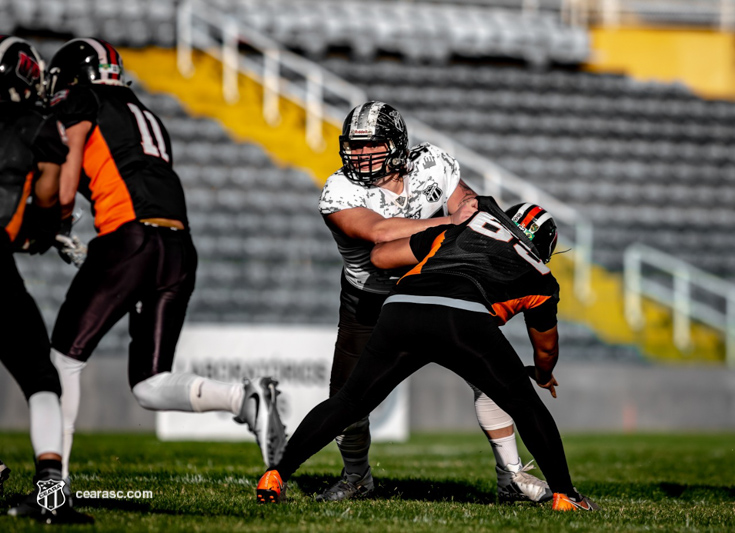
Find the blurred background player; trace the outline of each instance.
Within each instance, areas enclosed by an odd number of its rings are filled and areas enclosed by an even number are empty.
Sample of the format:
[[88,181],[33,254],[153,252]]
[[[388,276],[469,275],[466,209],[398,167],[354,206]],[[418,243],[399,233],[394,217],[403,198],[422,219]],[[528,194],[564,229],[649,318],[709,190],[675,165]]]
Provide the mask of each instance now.
[[377,245],[372,252],[372,261],[380,268],[397,268],[420,263],[400,279],[386,301],[374,331],[353,373],[338,393],[312,410],[295,432],[281,462],[262,477],[257,488],[258,502],[279,502],[284,494],[285,482],[304,460],[321,449],[342,427],[377,407],[399,383],[430,362],[438,363],[473,383],[512,415],[526,444],[546,475],[553,492],[553,509],[558,511],[597,510],[598,506],[577,492],[572,484],[561,439],[553,418],[531,385],[523,363],[498,328],[518,312],[523,311],[534,351],[535,380],[555,397],[555,381],[552,371],[559,357],[556,318],[559,285],[546,265],[556,245],[557,234],[555,221],[544,209],[532,204],[521,204],[504,213],[490,197],[479,197],[479,212],[459,226],[445,225],[428,229],[411,237]]
[[[409,149],[406,124],[398,111],[386,103],[371,101],[355,107],[345,118],[339,142],[343,167],[328,178],[322,192],[319,209],[332,233],[343,259],[338,330],[330,381],[330,396],[337,394],[352,372],[373,330],[386,297],[398,278],[395,272],[382,271],[370,263],[370,252],[375,244],[407,237],[422,230],[442,224],[463,222],[475,211],[470,202],[476,195],[461,179],[457,161],[438,147],[425,143]],[[473,386],[477,418],[491,444],[496,459],[499,497],[503,501],[542,501],[552,498],[546,483],[526,473],[518,454],[512,419],[484,394]],[[344,463],[343,478],[316,499],[332,501],[364,496],[373,490],[374,485],[368,455],[370,444],[369,419],[366,415],[336,439]]]
[[[51,361],[48,334],[38,307],[26,289],[13,258],[14,250],[34,254],[43,253],[52,245],[60,220],[58,197],[60,165],[64,162],[68,151],[63,139],[63,130],[53,118],[44,117],[42,113],[43,87],[43,63],[37,51],[25,40],[11,36],[0,36],[0,276],[4,305],[0,306],[0,335],[3,339],[0,359],[21,387],[29,406],[31,441],[36,462],[33,492],[18,505],[10,509],[9,514],[16,516],[30,516],[50,522],[89,522],[91,518],[74,511],[61,493],[63,486],[61,471],[62,437],[62,417],[59,401],[61,390],[58,374]],[[40,507],[37,497],[40,489],[45,484],[58,487],[59,496],[48,508]],[[0,461],[0,496],[3,482],[11,471]]]
[[63,388],[62,407],[64,418],[64,473],[66,477],[80,395],[80,373],[102,337],[127,313],[130,333],[128,380],[137,402],[146,409],[196,412],[231,411],[239,423],[246,423],[255,434],[267,465],[276,460],[285,443],[285,432],[276,408],[276,382],[267,377],[239,384],[215,381],[190,373],[172,373],[173,356],[196,280],[197,254],[189,232],[183,187],[174,169],[170,138],[160,119],[141,103],[125,81],[122,60],[115,48],[105,41],[90,38],[70,40],[57,51],[49,66],[49,85],[54,116],[66,127],[69,140],[69,155],[61,170],[60,197],[63,225],[68,233],[77,190],[91,202],[98,236],[89,243],[88,256],[72,282],[58,315],[52,335],[52,359],[58,369]]

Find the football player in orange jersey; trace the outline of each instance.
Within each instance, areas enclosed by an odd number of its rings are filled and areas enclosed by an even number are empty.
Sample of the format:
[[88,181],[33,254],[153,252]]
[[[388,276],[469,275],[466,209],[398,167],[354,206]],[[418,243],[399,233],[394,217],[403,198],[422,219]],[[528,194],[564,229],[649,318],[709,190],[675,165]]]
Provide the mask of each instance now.
[[572,484],[560,435],[553,418],[528,380],[529,373],[499,328],[516,313],[523,313],[534,350],[533,379],[555,397],[557,383],[552,373],[558,358],[557,307],[559,286],[546,264],[553,254],[557,238],[556,224],[550,214],[535,204],[520,204],[503,213],[491,197],[477,197],[478,212],[462,224],[436,226],[407,238],[376,245],[371,251],[371,261],[382,270],[416,265],[397,282],[387,299],[373,333],[352,374],[338,393],[309,412],[292,437],[281,461],[262,476],[256,490],[259,503],[276,503],[283,500],[287,480],[306,459],[321,449],[348,424],[370,412],[402,381],[431,361],[445,367],[482,390],[512,416],[527,447],[546,476],[553,495],[552,508],[557,511],[596,510],[599,506],[578,492]]
[[70,154],[61,170],[60,199],[64,224],[68,230],[77,191],[91,202],[97,236],[88,245],[88,255],[74,279],[59,312],[52,335],[52,358],[59,371],[63,389],[62,406],[64,417],[64,476],[68,474],[68,463],[80,398],[80,374],[103,335],[118,321],[128,314],[130,334],[128,380],[135,399],[146,409],[196,412],[231,411],[238,423],[246,423],[256,436],[266,464],[275,462],[285,445],[285,431],[276,407],[276,382],[269,378],[246,380],[244,384],[219,382],[190,373],[171,373],[176,346],[194,287],[198,257],[189,230],[183,187],[174,169],[170,138],[161,120],[138,99],[125,80],[122,58],[114,47],[101,39],[85,38],[70,40],[57,51],[49,65],[50,109],[67,130]]
[[[26,289],[13,258],[13,252],[44,253],[52,244],[60,222],[58,198],[60,165],[64,162],[68,151],[63,138],[63,131],[53,118],[43,116],[39,107],[43,99],[43,63],[35,48],[25,40],[12,36],[0,36],[0,171],[0,289],[5,305],[0,307],[0,336],[4,340],[0,349],[0,360],[20,385],[29,406],[31,440],[36,460],[35,490],[19,504],[9,510],[12,516],[28,516],[48,522],[85,523],[93,519],[72,509],[71,502],[64,500],[61,471],[62,437],[62,417],[59,402],[61,388],[58,375],[51,361],[48,334],[42,317],[33,299]],[[0,462],[0,493],[10,470]]]

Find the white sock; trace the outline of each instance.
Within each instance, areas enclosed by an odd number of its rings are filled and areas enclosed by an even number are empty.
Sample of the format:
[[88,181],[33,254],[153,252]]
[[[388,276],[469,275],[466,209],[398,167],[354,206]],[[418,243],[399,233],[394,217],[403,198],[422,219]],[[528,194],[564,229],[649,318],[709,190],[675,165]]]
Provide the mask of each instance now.
[[219,411],[229,411],[235,415],[239,414],[244,396],[244,386],[240,383],[233,383],[223,382],[201,377],[198,377],[193,383],[190,389],[190,399],[192,407],[195,412]]
[[73,440],[75,421],[78,413],[80,397],[80,374],[86,363],[69,357],[51,348],[51,360],[57,369],[62,387],[61,408],[63,420],[63,438],[62,477],[66,479],[69,475],[69,461]]
[[510,436],[497,439],[488,439],[491,445],[496,461],[497,467],[502,469],[515,471],[515,468],[507,468],[510,466],[520,465],[521,461],[518,452],[515,434]]
[[162,372],[136,384],[131,391],[140,405],[146,409],[159,411],[168,410],[188,412],[228,411],[238,415],[243,398],[244,392],[242,384],[217,381],[202,377],[192,373],[180,373]]
[[28,399],[30,414],[30,435],[35,458],[43,454],[51,453],[63,456],[62,433],[62,416],[59,398],[55,393],[48,391],[42,391],[34,394]]

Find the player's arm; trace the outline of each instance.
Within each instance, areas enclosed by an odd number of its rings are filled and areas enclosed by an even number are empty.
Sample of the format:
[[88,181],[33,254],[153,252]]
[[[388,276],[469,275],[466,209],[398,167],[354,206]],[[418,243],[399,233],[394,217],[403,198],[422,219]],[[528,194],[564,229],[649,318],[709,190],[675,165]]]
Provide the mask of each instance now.
[[371,262],[378,268],[386,270],[415,265],[419,262],[420,258],[426,257],[431,251],[438,237],[452,226],[445,225],[433,227],[408,237],[389,242],[376,244],[371,251]]
[[438,225],[451,223],[451,216],[424,219],[386,218],[375,212],[365,207],[356,207],[339,211],[326,216],[327,223],[340,231],[349,237],[376,243],[392,241],[398,239],[409,237],[413,234]]
[[410,245],[410,236],[392,241],[377,244],[371,251],[371,261],[376,267],[384,270],[397,268],[405,266],[415,265],[418,261]]
[[61,205],[62,219],[67,219],[71,217],[74,206],[75,198],[80,179],[83,164],[84,148],[88,134],[92,126],[91,122],[86,120],[77,123],[66,129],[69,152],[67,156],[66,161],[61,167],[59,197]]
[[460,179],[457,186],[449,198],[447,204],[449,214],[456,213],[463,205],[467,204],[477,210],[477,205],[476,201],[472,201],[478,196],[464,181]]
[[365,207],[348,208],[325,216],[328,225],[336,228],[349,237],[376,243],[387,242],[408,237],[414,234],[436,226],[448,224],[461,224],[476,212],[476,202],[467,201],[457,206],[457,209],[448,216],[425,219],[408,219],[399,217],[387,218]]
[[549,390],[552,396],[556,398],[555,386],[559,386],[552,372],[556,365],[558,358],[558,331],[555,324],[551,329],[544,331],[539,331],[532,327],[528,326],[528,332],[534,352],[534,372],[531,377],[535,380],[540,387]]
[[49,208],[54,206],[58,202],[59,196],[59,189],[60,165],[49,162],[39,162],[37,165],[39,175],[35,183],[33,197],[36,204],[41,208]]

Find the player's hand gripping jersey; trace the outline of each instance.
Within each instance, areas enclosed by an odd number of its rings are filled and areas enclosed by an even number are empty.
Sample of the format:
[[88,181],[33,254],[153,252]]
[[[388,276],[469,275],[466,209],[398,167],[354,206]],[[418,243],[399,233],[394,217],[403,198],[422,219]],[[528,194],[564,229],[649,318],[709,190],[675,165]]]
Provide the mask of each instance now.
[[90,86],[76,86],[57,92],[52,99],[52,110],[66,128],[88,120],[92,125],[85,144],[82,174],[78,190],[91,203],[97,231],[101,235],[112,232],[125,223],[133,220],[159,218],[178,220],[188,227],[184,194],[179,178],[172,168],[173,160],[169,135],[160,120],[142,104],[129,88],[115,86],[94,85]]
[[[347,209],[361,207],[369,209],[386,218],[399,217],[413,219],[425,219],[449,215],[447,202],[459,183],[460,173],[457,161],[439,148],[428,143],[424,143],[411,149],[409,170],[404,179],[404,190],[400,195],[381,187],[360,185],[348,179],[341,169],[329,177],[323,189],[319,204],[320,213],[325,216]],[[387,294],[392,288],[399,277],[390,272],[377,269],[370,263],[370,253],[373,243],[359,239],[353,239],[330,226],[339,250],[343,258],[346,280],[355,287],[372,293]]]
[[12,242],[16,237],[21,226],[27,199],[31,193],[37,164],[45,162],[60,165],[64,163],[68,150],[62,138],[63,133],[55,118],[45,118],[35,110],[14,104],[2,103],[0,107],[0,228],[4,228]]
[[533,244],[514,224],[492,199],[483,197],[479,212],[465,223],[458,225],[444,225],[428,229],[411,237],[410,244],[415,257],[423,259],[397,283],[394,293],[422,297],[441,297],[445,304],[447,298],[459,301],[458,308],[465,302],[479,303],[488,309],[501,326],[520,311],[525,314],[526,323],[539,331],[546,331],[556,324],[559,285],[547,266],[541,261]]

